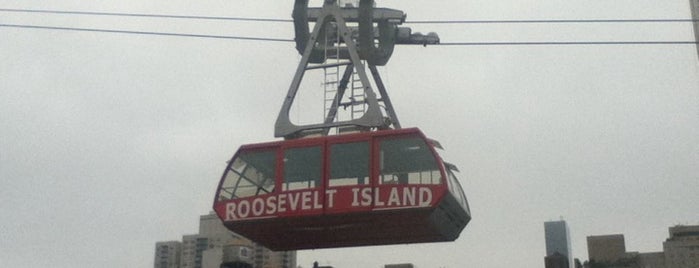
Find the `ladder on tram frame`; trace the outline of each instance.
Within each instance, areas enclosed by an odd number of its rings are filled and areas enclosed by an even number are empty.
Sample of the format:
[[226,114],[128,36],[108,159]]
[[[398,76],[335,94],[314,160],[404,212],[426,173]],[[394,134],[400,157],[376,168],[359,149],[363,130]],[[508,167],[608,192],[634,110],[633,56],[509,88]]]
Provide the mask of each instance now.
[[[322,8],[308,8],[309,0],[295,0],[293,16],[294,20],[296,48],[302,57],[275,124],[275,136],[291,139],[317,134],[328,135],[332,128],[339,134],[343,129],[360,130],[401,128],[397,117],[376,66],[383,66],[389,61],[395,44],[411,44],[416,45],[439,44],[439,38],[434,32],[426,35],[418,33],[413,34],[410,28],[397,26],[405,22],[406,14],[399,10],[384,8],[375,8],[373,0],[360,0],[358,6],[339,6],[337,0],[325,0]],[[323,122],[304,125],[298,125],[291,122],[289,114],[305,71],[323,69],[324,105],[324,118]],[[343,113],[348,119],[339,118],[339,109],[350,110]],[[316,23],[310,32],[309,22]]]

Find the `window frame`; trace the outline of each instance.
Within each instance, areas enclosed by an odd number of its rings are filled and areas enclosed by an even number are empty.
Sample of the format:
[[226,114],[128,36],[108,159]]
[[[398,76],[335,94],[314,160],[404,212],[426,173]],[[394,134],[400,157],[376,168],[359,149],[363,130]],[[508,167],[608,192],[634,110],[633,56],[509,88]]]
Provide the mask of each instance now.
[[[407,134],[398,135],[380,136],[375,139],[374,144],[375,166],[375,180],[376,185],[415,185],[438,186],[446,183],[445,173],[442,167],[443,163],[436,151],[433,144],[427,139],[417,133],[405,133]],[[423,172],[431,172],[429,173],[431,183],[422,183],[422,179],[421,177],[418,183],[411,183],[409,175],[405,183],[400,182],[396,183],[385,183],[383,179],[384,158],[382,154],[382,146],[385,141],[401,140],[402,139],[413,139],[418,140],[424,144],[431,159],[435,162],[432,170],[428,171],[412,172],[416,174],[420,173],[420,178]],[[435,182],[434,172],[437,172],[438,176]]]
[[[344,137],[332,140],[328,140],[326,144],[326,162],[325,166],[326,172],[324,177],[325,181],[326,189],[342,187],[366,187],[375,185],[374,158],[374,147],[375,139],[370,136],[365,137],[361,136],[355,137]],[[333,159],[332,150],[332,146],[344,144],[359,143],[363,142],[366,143],[368,148],[367,171],[367,181],[363,184],[355,183],[357,184],[335,185],[331,185],[330,181],[332,178],[332,163]]]
[[[325,162],[326,148],[325,143],[321,140],[300,140],[288,141],[280,147],[277,165],[278,166],[276,182],[278,189],[282,192],[302,191],[309,190],[325,189],[327,185],[325,181],[326,166]],[[289,189],[287,184],[286,171],[286,164],[285,160],[287,151],[300,148],[305,149],[318,146],[320,149],[320,158],[318,180],[318,184],[312,187],[302,188],[295,188]]]
[[[216,198],[219,200],[231,200],[263,195],[274,193],[277,189],[276,180],[278,172],[278,148],[274,147],[260,147],[262,148],[243,149],[241,148],[231,159],[223,176]],[[271,152],[274,158],[271,168],[272,174],[264,180],[261,184],[257,184],[254,180],[245,175],[248,168],[249,162],[245,162],[245,167],[240,172],[233,167],[237,159],[242,161],[242,156],[246,154],[261,153],[265,152]],[[252,186],[258,186],[254,194],[250,195],[241,196],[237,194],[239,190],[240,184],[244,180]],[[273,181],[272,186],[270,191],[266,191],[263,183],[271,179]],[[231,187],[224,187],[229,178],[233,180]],[[225,194],[229,196],[227,198],[222,196]],[[261,193],[263,189],[265,193]],[[229,188],[232,191],[228,191]]]

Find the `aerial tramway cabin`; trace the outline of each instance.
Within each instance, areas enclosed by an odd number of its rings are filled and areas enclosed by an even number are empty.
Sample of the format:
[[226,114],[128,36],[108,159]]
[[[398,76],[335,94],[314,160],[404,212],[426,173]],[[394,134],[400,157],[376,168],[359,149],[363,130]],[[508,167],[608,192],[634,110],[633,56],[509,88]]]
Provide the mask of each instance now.
[[446,241],[454,241],[471,218],[466,197],[456,177],[457,167],[443,161],[438,154],[438,143],[429,139],[417,128],[409,128],[307,138],[243,145],[231,159],[221,179],[215,196],[214,209],[227,228],[273,250],[291,250]]

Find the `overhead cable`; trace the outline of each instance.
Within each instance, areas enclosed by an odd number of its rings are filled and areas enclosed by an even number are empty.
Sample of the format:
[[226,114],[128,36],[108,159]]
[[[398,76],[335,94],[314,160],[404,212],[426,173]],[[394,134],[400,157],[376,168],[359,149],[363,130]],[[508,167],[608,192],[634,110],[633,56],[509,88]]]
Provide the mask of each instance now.
[[447,42],[435,44],[441,46],[540,46],[573,45],[681,45],[698,44],[699,42],[695,41],[556,41],[534,42],[522,41],[524,42]]
[[9,12],[32,13],[55,14],[83,15],[104,16],[142,17],[155,18],[187,19],[212,20],[248,21],[265,22],[294,22],[290,19],[256,18],[228,17],[206,16],[178,15],[156,14],[125,13],[102,12],[82,11],[73,11],[51,10],[27,9],[8,9],[0,8],[0,12]]
[[418,24],[549,24],[547,23],[556,24],[590,23],[669,23],[692,22],[699,21],[699,20],[687,19],[569,19],[565,20],[561,19],[551,19],[549,20],[426,20],[408,21],[405,23]]
[[[555,24],[576,23],[674,23],[695,22],[699,20],[687,19],[552,19],[548,20],[422,20],[406,21],[407,24],[544,24],[551,23]],[[267,22],[280,22],[289,23],[294,21],[292,19],[258,18],[233,17],[213,16],[180,15],[158,14],[132,13],[103,12],[85,11],[49,10],[37,9],[18,9],[0,8],[0,12],[34,13],[51,14],[85,15],[98,16],[113,16],[136,17],[183,19],[212,20],[246,21]]]
[[227,36],[221,35],[189,34],[190,33],[172,33],[162,32],[142,31],[120,30],[85,28],[63,27],[47,26],[29,25],[7,24],[0,24],[0,27],[21,28],[36,29],[59,30],[70,31],[93,32],[115,33],[126,34],[152,35],[165,36],[189,37],[200,38],[229,39],[255,41],[285,42],[293,42],[293,39],[268,38],[258,37]]

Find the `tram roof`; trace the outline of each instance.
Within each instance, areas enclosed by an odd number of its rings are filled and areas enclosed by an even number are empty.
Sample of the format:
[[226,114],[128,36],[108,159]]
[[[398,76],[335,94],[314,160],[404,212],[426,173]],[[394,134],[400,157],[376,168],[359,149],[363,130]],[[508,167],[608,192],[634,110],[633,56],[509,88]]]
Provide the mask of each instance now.
[[425,139],[430,145],[435,146],[434,141],[426,137],[419,128],[406,128],[402,129],[396,129],[376,131],[353,133],[329,136],[311,137],[288,140],[281,140],[261,143],[247,144],[240,147],[241,150],[247,150],[262,149],[271,147],[275,147],[283,145],[294,145],[315,144],[320,140],[326,140],[336,142],[348,141],[362,139],[369,137],[377,137],[396,136],[416,134]]

